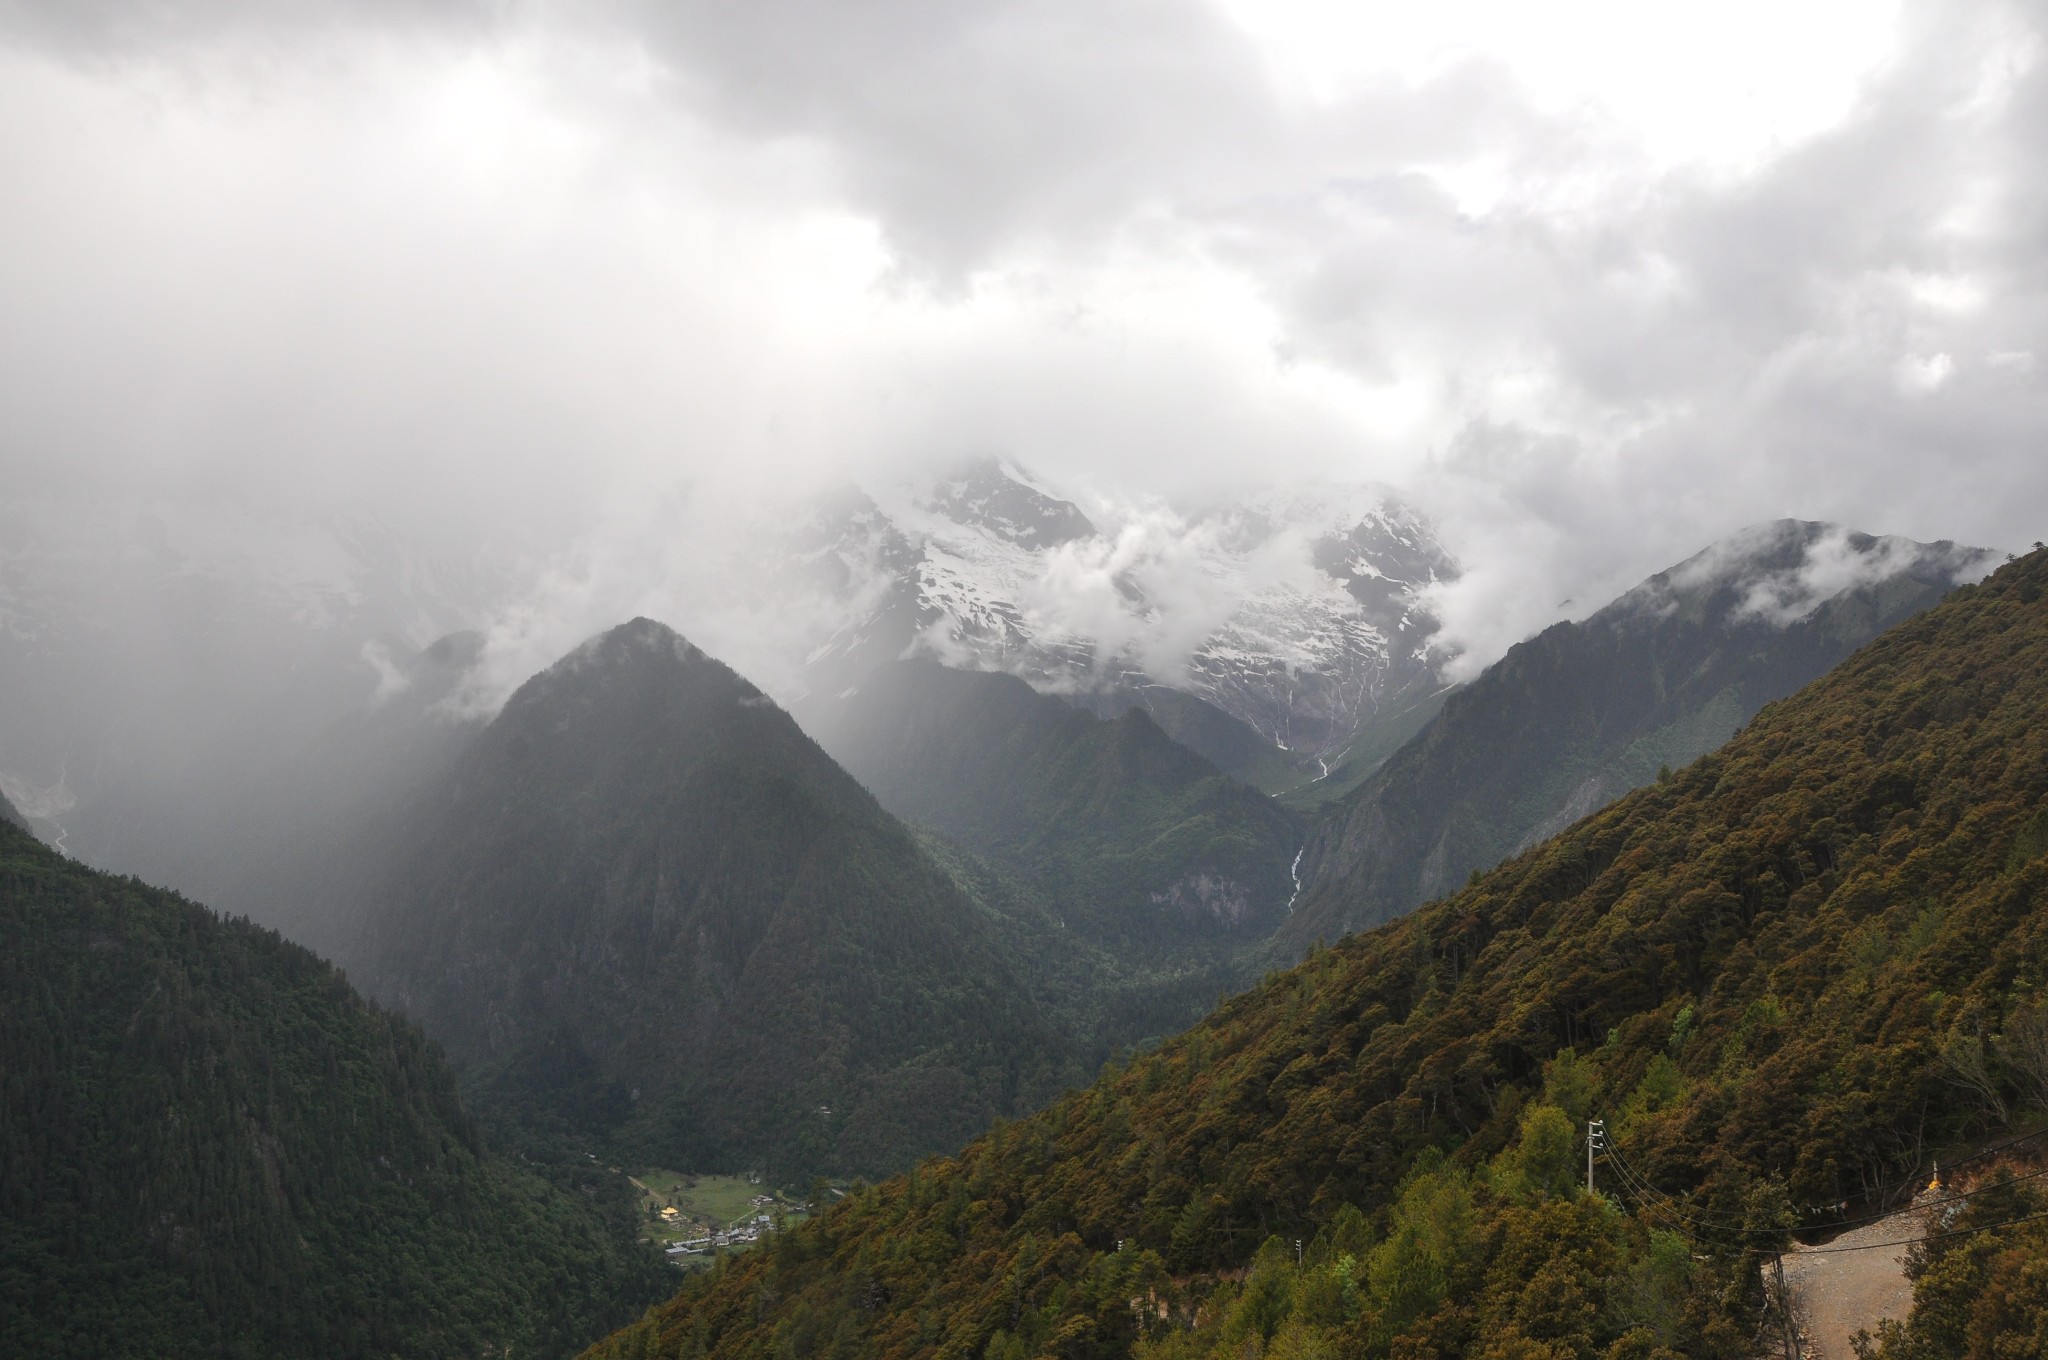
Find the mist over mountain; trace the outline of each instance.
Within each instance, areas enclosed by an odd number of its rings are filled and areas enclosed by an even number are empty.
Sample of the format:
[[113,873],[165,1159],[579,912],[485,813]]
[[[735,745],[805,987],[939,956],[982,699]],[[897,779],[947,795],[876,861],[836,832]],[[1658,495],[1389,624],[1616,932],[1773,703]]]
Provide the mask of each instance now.
[[[830,727],[832,705],[871,668],[911,656],[1010,674],[1107,717],[1141,707],[1173,736],[1229,773],[1268,789],[1337,790],[1421,725],[1441,695],[1427,593],[1457,570],[1424,521],[1385,492],[1356,486],[1254,491],[1223,507],[1098,497],[1100,521],[1010,461],[981,460],[936,477],[762,500],[713,517],[701,499],[679,505],[672,544],[655,557],[598,558],[510,534],[505,547],[465,552],[367,520],[177,502],[14,501],[5,506],[11,548],[0,556],[0,655],[19,701],[0,721],[0,786],[48,839],[92,863],[174,885],[331,947],[297,863],[333,863],[341,826],[413,786],[526,679],[591,631],[641,611],[715,640],[805,721]],[[623,581],[621,612],[599,617]],[[1319,783],[1350,756],[1350,774]]]
[[[0,786],[51,843],[89,863],[180,887],[208,900],[276,922],[291,904],[243,887],[241,857],[276,855],[333,803],[347,762],[362,760],[358,739],[339,732],[394,725],[386,710],[421,706],[414,682],[444,688],[473,654],[422,656],[438,638],[480,624],[518,576],[511,552],[455,551],[366,517],[273,512],[234,502],[81,498],[0,500],[0,659],[10,702],[0,709]],[[286,805],[303,806],[305,815],[286,821]]]
[[1398,916],[1643,785],[1720,746],[1766,704],[1815,679],[1885,628],[1935,603],[1957,584],[1979,578],[1996,559],[1985,550],[1871,536],[1817,523],[1781,520],[1729,537],[1646,581],[1582,621],[1559,623],[1515,647],[1474,681],[1452,693],[1428,729],[1394,755],[1320,822],[1302,857],[1304,890],[1281,935],[1293,950]]
[[[514,553],[460,563],[374,525],[283,520],[230,512],[36,515],[16,504],[21,546],[0,563],[7,623],[0,642],[24,699],[0,724],[0,785],[44,837],[95,864],[166,881],[333,950],[330,907],[407,795],[439,772],[539,658],[535,648],[606,598],[600,579],[547,566],[538,595]],[[1308,810],[1349,792],[1429,721],[1451,691],[1430,605],[1457,578],[1456,559],[1420,517],[1381,490],[1321,486],[1247,493],[1228,505],[1173,511],[1100,497],[1092,514],[1008,460],[963,463],[950,475],[802,499],[802,510],[760,509],[647,567],[641,598],[735,639],[801,721],[825,733],[846,728],[836,710],[872,670],[910,656],[1016,676],[1076,707],[1111,718],[1136,709],[1223,771]],[[1671,762],[1640,747],[1626,770],[1606,766],[1646,733],[1628,722],[1629,739],[1598,757],[1552,753],[1504,780],[1531,809],[1468,820],[1469,855],[1431,832],[1389,900],[1413,901],[1506,852],[1534,831],[1596,806]],[[1754,701],[1672,659],[1652,665],[1671,695],[1631,698],[1681,762],[1731,731]],[[1745,637],[1822,600],[1828,571],[1891,560],[1846,549],[1833,566],[1818,557],[1782,583],[1741,584]],[[1806,622],[1763,648],[1800,648],[1839,624]],[[1304,859],[1305,872],[1346,860],[1328,832]],[[1288,931],[1339,929],[1316,908]],[[1619,637],[1608,612],[1571,627]],[[1533,793],[1536,771],[1570,787]],[[1682,712],[1703,725],[1689,738],[1674,728]]]
[[467,1068],[483,1112],[533,1136],[594,1139],[664,1166],[871,1174],[956,1144],[998,1115],[1029,1108],[1065,1080],[1063,1040],[1006,963],[982,911],[884,810],[761,691],[663,626],[644,619],[609,630],[527,683],[411,808],[372,892],[361,936],[344,956],[364,986],[412,1016]]
[[1148,704],[1144,696],[1170,689],[1208,706],[1291,754],[1308,781],[1319,757],[1334,757],[1407,716],[1439,691],[1428,590],[1458,574],[1455,562],[1423,519],[1382,488],[1346,487],[1260,491],[1228,504],[1188,512],[1125,511],[1121,524],[1107,531],[1010,462],[988,460],[886,502],[854,501],[829,551],[885,585],[869,608],[807,659],[811,689],[836,694],[877,660],[921,653],[958,668],[1007,671],[1042,689],[1114,711]]
[[[1019,940],[1015,949],[1063,1011],[1101,1017],[1082,1031],[1111,1046],[1170,1032],[1188,1022],[1222,990],[1234,990],[1257,974],[1256,949],[1285,916],[1297,887],[1291,870],[1306,830],[1301,818],[1173,740],[1140,708],[1106,720],[1038,692],[1014,676],[908,660],[871,670],[819,735],[822,742],[891,812],[1001,869],[998,883],[969,866],[964,875],[986,895],[1031,906],[1039,938]],[[1087,984],[1098,1000],[1063,994],[1057,980],[1083,959],[1094,965]]]
[[[0,0],[0,1261],[0,1355],[560,1360],[672,1283],[682,1291],[593,1353],[622,1360],[1678,1360],[1856,1350],[1860,1360],[2012,1360],[2048,1352],[2048,1048],[2043,711],[2048,411],[2048,5],[2039,0],[1742,0],[1698,5],[1093,0],[547,4],[483,0]],[[1810,1256],[1785,1285],[1855,1273],[1889,1286],[1788,1298],[1768,1262],[1867,1211],[1913,1225],[1879,1252]]]
[[1107,721],[1037,693],[1016,677],[907,661],[872,672],[846,705],[839,734],[820,738],[890,811],[1033,876],[1065,909],[1068,926],[1123,947],[1158,947],[1172,935],[1220,932],[1255,939],[1277,924],[1293,891],[1287,867],[1300,844],[1301,820],[1170,739],[1141,709]]
[[[370,876],[391,845],[403,839],[415,800],[446,774],[484,725],[481,718],[451,710],[482,647],[480,634],[458,631],[411,650],[394,646],[377,657],[382,693],[366,705],[342,708],[284,758],[267,763],[217,794],[206,826],[182,828],[180,880],[224,909],[243,913],[331,957],[347,948]],[[136,821],[150,816],[147,805],[135,809]]]

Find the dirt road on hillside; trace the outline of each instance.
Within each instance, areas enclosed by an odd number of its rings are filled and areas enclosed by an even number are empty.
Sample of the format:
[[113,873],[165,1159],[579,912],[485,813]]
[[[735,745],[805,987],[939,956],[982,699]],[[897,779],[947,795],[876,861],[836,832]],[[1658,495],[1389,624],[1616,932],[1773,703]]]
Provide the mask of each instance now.
[[[1909,1209],[1841,1235],[1820,1249],[1796,1248],[1783,1257],[1785,1276],[1804,1328],[1808,1354],[1822,1360],[1855,1360],[1850,1340],[1860,1328],[1875,1332],[1879,1318],[1904,1319],[1911,1308],[1912,1290],[1903,1270],[1908,1240],[1923,1232],[1923,1212]],[[1838,1251],[1833,1248],[1872,1247],[1868,1250]]]

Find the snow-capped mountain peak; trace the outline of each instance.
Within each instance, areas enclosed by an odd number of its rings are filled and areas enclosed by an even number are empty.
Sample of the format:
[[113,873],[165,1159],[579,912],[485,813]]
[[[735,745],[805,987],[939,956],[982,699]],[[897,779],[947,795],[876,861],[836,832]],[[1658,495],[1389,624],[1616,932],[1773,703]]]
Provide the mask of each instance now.
[[864,502],[875,509],[843,517],[836,559],[861,564],[848,575],[887,579],[876,605],[813,656],[817,692],[836,693],[876,661],[922,652],[954,666],[1009,671],[1046,690],[1091,700],[1162,685],[1192,693],[1304,757],[1339,751],[1384,712],[1435,690],[1434,623],[1420,592],[1458,570],[1425,521],[1382,488],[1349,485],[1243,495],[1186,512],[1156,505],[1108,505],[1099,524],[1070,499],[1011,462],[985,458],[925,485],[894,489]]
[[917,508],[957,526],[978,529],[993,537],[1034,552],[1097,536],[1097,528],[1077,506],[1046,491],[1018,466],[1006,460],[983,459],[964,467],[958,474],[931,485],[916,502]]

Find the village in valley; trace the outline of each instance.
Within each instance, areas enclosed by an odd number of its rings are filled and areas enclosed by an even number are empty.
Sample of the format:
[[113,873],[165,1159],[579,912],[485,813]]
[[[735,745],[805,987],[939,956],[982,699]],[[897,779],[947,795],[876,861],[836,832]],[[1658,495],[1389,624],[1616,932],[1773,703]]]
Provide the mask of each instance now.
[[650,1236],[661,1244],[670,1261],[684,1268],[709,1264],[719,1253],[745,1250],[770,1232],[806,1219],[815,1206],[762,1184],[760,1175],[695,1175],[654,1168],[630,1179],[640,1193]]

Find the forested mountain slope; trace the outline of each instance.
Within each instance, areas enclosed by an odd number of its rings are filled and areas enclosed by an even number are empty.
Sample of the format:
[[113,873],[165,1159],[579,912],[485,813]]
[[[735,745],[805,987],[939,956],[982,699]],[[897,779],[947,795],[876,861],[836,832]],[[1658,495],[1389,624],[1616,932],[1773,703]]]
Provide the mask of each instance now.
[[1119,718],[1132,709],[1140,709],[1171,739],[1199,755],[1222,772],[1271,794],[1298,787],[1313,777],[1313,760],[1289,754],[1247,723],[1227,713],[1205,698],[1158,683],[1132,683],[1113,690],[1059,694],[1060,699],[1103,718]]
[[[1761,1301],[1756,1262],[1792,1226],[1924,1181],[1928,1153],[2001,1126],[2039,1092],[2009,1038],[2036,1022],[2048,952],[2048,552],[2038,552],[1887,633],[1799,695],[1769,706],[1723,748],[1398,922],[1345,939],[1224,1005],[1200,1026],[1044,1111],[850,1200],[707,1279],[591,1353],[599,1355],[1247,1355],[1731,1357],[1752,1355]],[[1618,1154],[1670,1202],[1650,1213],[1583,1193],[1578,1119],[1603,1115]],[[1602,1188],[1622,1187],[1610,1158]]]
[[828,746],[889,810],[1026,875],[1056,903],[1068,928],[1148,960],[1188,946],[1214,953],[1217,942],[1262,938],[1284,917],[1294,888],[1289,869],[1302,837],[1300,819],[1168,737],[1145,711],[1134,709],[1107,721],[1040,693],[1010,674],[953,670],[925,660],[877,667],[847,702]]
[[1107,721],[1035,690],[1014,675],[949,669],[925,660],[877,666],[835,704],[811,712],[820,740],[892,811],[919,826],[929,848],[986,909],[1006,954],[1047,1015],[1098,1061],[1109,1052],[1185,1028],[1222,995],[1246,986],[1265,965],[1270,936],[1294,896],[1292,866],[1304,833],[1299,817],[1169,738],[1146,711],[1129,710]]
[[476,1075],[469,1088],[482,1111],[524,1134],[700,1170],[767,1169],[782,1175],[892,1170],[927,1152],[957,1146],[996,1115],[1031,1106],[1064,1084],[1063,1039],[1039,1017],[976,906],[885,811],[755,687],[663,626],[639,619],[600,636],[524,685],[415,808],[355,956],[367,985],[417,1019]]
[[1563,622],[1522,643],[1446,702],[1438,717],[1321,821],[1301,861],[1303,892],[1281,935],[1297,957],[1309,944],[1396,917],[1657,777],[1659,768],[1681,766],[1720,745],[1763,705],[1818,677],[1884,629],[1932,605],[1960,580],[1981,576],[1990,561],[1982,550],[1843,532],[1821,523],[1781,520],[1742,531],[1649,580],[1581,622]]
[[623,1197],[609,1216],[583,1195],[558,1189],[483,1147],[446,1066],[413,1026],[364,1003],[333,968],[267,930],[221,917],[180,897],[84,868],[0,823],[0,1353],[28,1357],[543,1356],[567,1354],[659,1294],[668,1272],[642,1247]]

